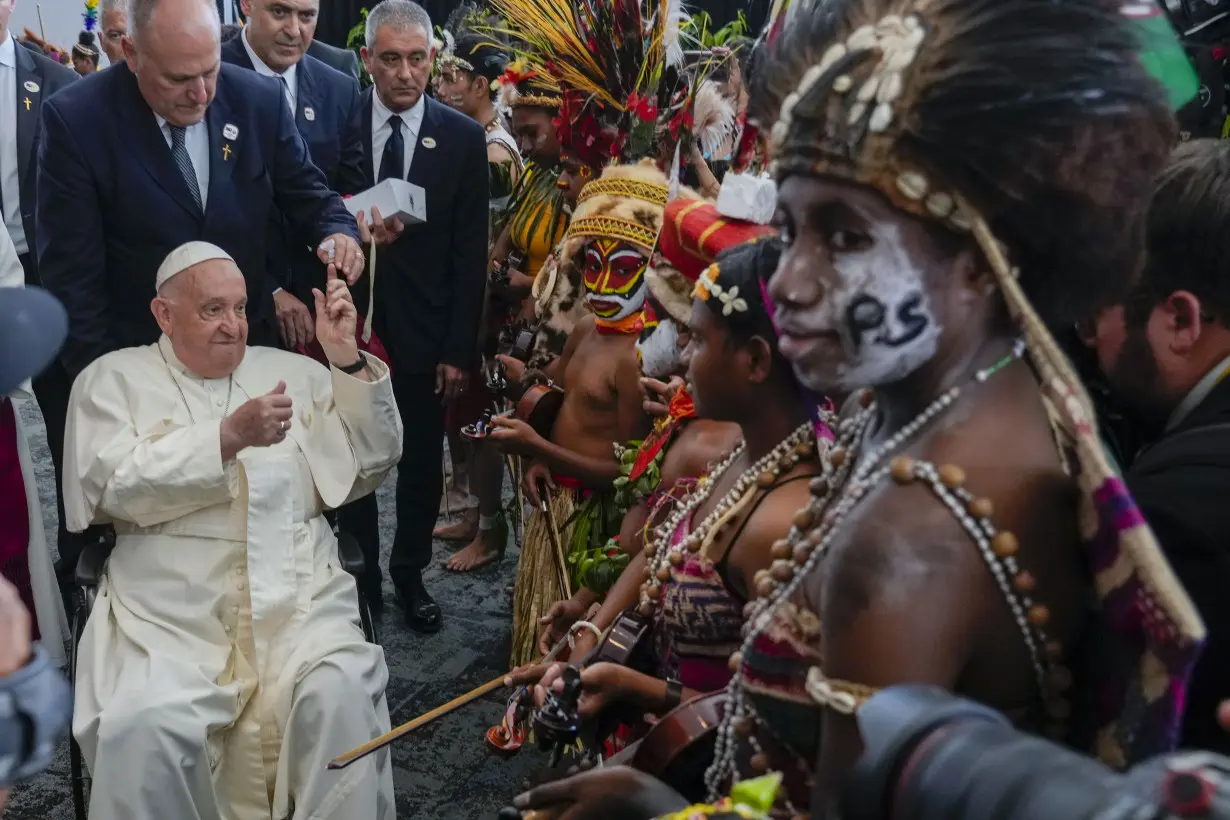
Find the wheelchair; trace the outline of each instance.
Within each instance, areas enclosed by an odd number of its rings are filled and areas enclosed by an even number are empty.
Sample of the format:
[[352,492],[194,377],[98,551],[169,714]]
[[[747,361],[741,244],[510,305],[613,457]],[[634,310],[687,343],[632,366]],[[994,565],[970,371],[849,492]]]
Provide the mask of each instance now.
[[[79,557],[75,572],[76,597],[72,614],[72,643],[69,672],[70,683],[76,688],[78,651],[85,625],[96,599],[97,590],[109,556],[115,545],[114,535],[110,532],[104,539],[86,545]],[[358,595],[361,627],[366,641],[378,644],[378,637],[370,603],[364,594],[361,581],[365,570],[365,558],[358,542],[350,533],[338,532],[337,537],[339,562],[342,569],[355,578]],[[70,773],[75,817],[79,820],[87,820],[88,813],[90,777],[86,774],[81,750],[70,731]]]

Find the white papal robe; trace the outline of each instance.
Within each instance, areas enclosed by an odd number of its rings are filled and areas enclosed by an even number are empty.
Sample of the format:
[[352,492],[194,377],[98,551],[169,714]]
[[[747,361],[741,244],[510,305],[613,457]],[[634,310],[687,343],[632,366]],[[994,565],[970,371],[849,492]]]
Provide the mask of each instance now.
[[[110,353],[87,368],[73,386],[67,423],[64,501],[70,530],[112,521],[118,538],[81,644],[73,729],[93,777],[90,820],[384,820],[395,817],[390,759],[382,752],[340,771],[326,771],[326,761],[390,728],[385,692],[388,675],[382,648],[365,641],[360,627],[355,580],[339,566],[336,540],[321,512],[373,491],[401,456],[402,430],[386,366],[369,358],[376,380],[370,384],[297,354],[251,346],[232,378],[204,380],[185,370],[165,336],[157,344]],[[268,394],[282,380],[295,405],[292,426],[281,444],[244,450],[229,464],[221,461],[220,420],[251,398]]]

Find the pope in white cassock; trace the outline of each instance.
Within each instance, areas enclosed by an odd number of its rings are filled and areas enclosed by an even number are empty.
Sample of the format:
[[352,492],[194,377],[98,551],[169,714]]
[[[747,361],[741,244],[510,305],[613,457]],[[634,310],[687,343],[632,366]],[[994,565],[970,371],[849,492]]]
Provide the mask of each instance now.
[[216,246],[193,241],[172,252],[159,270],[152,309],[164,334],[157,344],[114,352],[91,364],[73,384],[66,436],[64,498],[69,530],[113,522],[118,538],[80,647],[73,730],[92,775],[91,820],[326,820],[389,820],[395,816],[388,750],[339,771],[327,771],[327,760],[389,729],[384,650],[363,640],[354,579],[339,566],[336,540],[322,512],[373,491],[401,456],[402,430],[387,367],[355,349],[356,312],[347,288],[330,267],[326,294],[316,293],[317,335],[333,367],[328,369],[306,357],[265,347],[246,348],[245,282],[233,260]]

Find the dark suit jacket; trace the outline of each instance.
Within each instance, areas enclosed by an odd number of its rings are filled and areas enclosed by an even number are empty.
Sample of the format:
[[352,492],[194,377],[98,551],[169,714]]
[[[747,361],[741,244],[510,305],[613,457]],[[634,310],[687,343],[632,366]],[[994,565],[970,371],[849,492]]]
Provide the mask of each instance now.
[[313,40],[309,45],[307,55],[319,60],[339,72],[350,75],[357,81],[360,77],[358,57],[353,50],[333,46],[319,40]]
[[210,176],[205,212],[201,213],[173,159],[167,142],[127,65],[117,65],[73,84],[44,105],[38,176],[39,261],[44,284],[67,306],[70,333],[61,356],[72,378],[94,359],[116,348],[152,343],[160,334],[149,309],[156,271],[167,254],[185,241],[210,241],[231,253],[248,282],[250,329],[265,327],[272,310],[272,283],[265,269],[268,213],[274,205],[293,223],[303,243],[314,246],[331,233],[358,234],[354,219],[311,161],[277,82],[231,65],[221,66],[215,97],[204,118],[209,136]]
[[1226,490],[1230,485],[1230,379],[1222,380],[1177,428],[1143,452],[1126,473],[1127,483],[1175,573],[1191,597],[1208,630],[1208,640],[1190,681],[1180,746],[1212,750],[1230,755],[1230,735],[1217,725],[1215,716],[1218,703],[1230,693],[1230,504],[1226,504]]
[[[363,164],[364,151],[359,123],[360,97],[357,81],[306,54],[296,67],[296,101],[295,124],[307,144],[312,163],[324,173],[329,187],[341,195],[355,194],[364,189]],[[311,288],[324,288],[326,271],[313,250],[297,239],[292,224],[282,213],[271,213],[269,245],[269,272],[275,282],[312,306]],[[222,61],[248,69],[254,68],[241,36],[222,46]]]
[[[41,113],[43,102],[59,90],[74,82],[78,76],[72,68],[61,65],[42,55],[17,46],[16,51],[16,131],[21,219],[31,254],[31,261],[35,259],[37,243],[35,209],[36,205],[37,144],[41,128]],[[37,274],[26,283],[39,285]],[[30,266],[36,273],[37,264]]]
[[[427,222],[409,226],[393,244],[376,249],[376,290],[374,327],[389,353],[394,369],[409,373],[431,373],[439,362],[467,369],[478,363],[477,340],[485,289],[488,236],[489,181],[484,131],[475,121],[428,97],[407,180],[425,190]],[[364,172],[368,187],[374,183],[379,158],[372,159],[372,87],[365,90],[360,120],[365,151]],[[366,309],[366,295],[362,289],[354,294],[361,311]]]

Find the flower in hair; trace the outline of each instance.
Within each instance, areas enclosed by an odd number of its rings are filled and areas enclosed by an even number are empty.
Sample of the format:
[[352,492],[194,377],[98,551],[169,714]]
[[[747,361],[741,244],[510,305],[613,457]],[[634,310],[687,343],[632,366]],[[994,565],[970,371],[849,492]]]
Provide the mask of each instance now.
[[693,293],[703,301],[708,301],[711,296],[717,298],[722,304],[722,316],[729,316],[734,312],[746,312],[749,308],[747,302],[739,296],[739,286],[724,288],[715,281],[719,271],[718,264],[711,264],[701,275],[698,279]]

